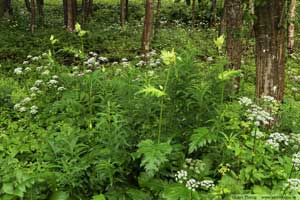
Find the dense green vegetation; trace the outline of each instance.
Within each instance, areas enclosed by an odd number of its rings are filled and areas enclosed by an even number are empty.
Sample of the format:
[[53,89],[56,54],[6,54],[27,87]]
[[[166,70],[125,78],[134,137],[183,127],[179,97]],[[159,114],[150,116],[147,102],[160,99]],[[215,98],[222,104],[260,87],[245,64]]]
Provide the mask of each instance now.
[[[0,32],[0,199],[7,200],[21,199],[28,200],[80,200],[116,200],[127,199],[131,200],[165,199],[169,200],[184,199],[229,199],[235,194],[264,194],[280,196],[284,199],[300,192],[300,182],[299,178],[300,160],[299,132],[300,128],[300,97],[299,93],[300,73],[299,65],[300,57],[297,48],[286,60],[286,82],[285,97],[282,103],[271,97],[255,98],[255,79],[254,42],[246,30],[242,39],[245,46],[241,70],[223,70],[228,63],[223,45],[222,37],[218,37],[218,28],[208,28],[210,2],[205,0],[198,16],[195,30],[191,29],[190,8],[184,3],[164,2],[162,9],[162,25],[152,40],[149,62],[144,63],[139,55],[144,13],[143,2],[132,1],[129,8],[129,21],[123,31],[119,26],[119,5],[117,1],[95,1],[93,16],[90,22],[81,26],[77,23],[76,32],[70,33],[63,28],[63,12],[60,2],[45,2],[45,24],[31,34],[28,28],[30,18],[22,2],[15,1],[14,18],[1,20]],[[240,88],[238,92],[232,88],[232,79],[240,76]]]

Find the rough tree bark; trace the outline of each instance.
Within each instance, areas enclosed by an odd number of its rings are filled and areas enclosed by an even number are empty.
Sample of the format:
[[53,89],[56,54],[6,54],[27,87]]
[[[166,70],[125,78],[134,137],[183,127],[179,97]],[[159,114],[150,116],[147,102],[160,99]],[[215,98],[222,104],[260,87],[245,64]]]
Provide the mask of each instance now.
[[[227,67],[230,69],[234,69],[236,70],[240,69],[241,64],[242,48],[241,35],[241,31],[243,23],[243,5],[242,0],[225,0],[224,5],[224,16],[225,20],[226,38],[226,52],[230,63]],[[234,83],[236,87],[236,89],[239,89],[239,83],[240,81],[238,77]]]
[[268,3],[261,4],[255,5],[255,14],[257,18],[254,25],[256,42],[256,94],[258,98],[264,95],[271,96],[280,101],[283,101],[284,91],[285,67],[285,27],[284,29],[285,21],[285,13],[284,9],[285,5],[285,0],[269,0]]
[[33,33],[35,29],[35,0],[31,0],[31,25],[30,23],[31,28],[31,32]]
[[289,14],[289,18],[288,35],[288,51],[289,53],[293,53],[295,40],[295,23],[294,25],[295,20],[296,12],[295,14],[296,9],[296,5],[297,1],[296,0],[292,0],[290,1]]
[[67,29],[69,32],[73,32],[75,30],[76,14],[77,9],[76,0],[67,0]]
[[[249,0],[249,13],[252,18],[255,14],[254,7],[254,1],[256,0]],[[254,24],[254,20],[252,19],[251,18],[249,25],[249,29],[250,37],[254,37],[254,26],[253,28]]]
[[68,2],[67,1],[69,0],[63,0],[63,4],[64,16],[64,24],[66,28],[68,25]]
[[144,28],[142,38],[142,46],[141,50],[143,55],[144,55],[144,60],[147,61],[147,55],[150,49],[150,45],[152,28],[153,12],[153,0],[145,0],[145,13],[144,24]]
[[120,0],[120,25],[122,30],[124,30],[126,15],[126,0]]

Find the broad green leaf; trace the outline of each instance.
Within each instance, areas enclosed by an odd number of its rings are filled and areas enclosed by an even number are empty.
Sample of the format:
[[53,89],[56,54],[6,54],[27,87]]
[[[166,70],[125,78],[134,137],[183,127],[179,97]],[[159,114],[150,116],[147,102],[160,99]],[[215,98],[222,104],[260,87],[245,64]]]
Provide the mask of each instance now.
[[225,36],[223,35],[221,35],[221,36],[214,40],[214,43],[218,49],[219,50],[221,50],[225,40]]
[[68,200],[69,198],[69,194],[67,192],[61,191],[55,191],[57,192],[53,192],[49,200]]
[[106,199],[104,195],[102,194],[98,194],[100,195],[96,195],[92,197],[92,200],[105,200]]
[[191,199],[191,195],[192,191],[186,188],[184,185],[175,183],[176,184],[173,184],[167,185],[165,189],[164,190],[162,195],[163,199],[168,200],[187,200]]

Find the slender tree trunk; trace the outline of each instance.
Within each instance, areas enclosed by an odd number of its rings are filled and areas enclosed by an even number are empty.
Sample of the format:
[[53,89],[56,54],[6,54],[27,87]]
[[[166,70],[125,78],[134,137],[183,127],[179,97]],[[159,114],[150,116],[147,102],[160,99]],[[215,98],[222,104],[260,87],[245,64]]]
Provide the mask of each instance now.
[[265,4],[260,4],[256,5],[255,10],[255,14],[257,18],[254,26],[255,30],[256,46],[256,94],[258,98],[262,96],[271,96],[280,101],[283,101],[284,91],[285,67],[285,27],[284,29],[285,21],[285,13],[284,9],[285,5],[285,0],[270,0]]
[[291,53],[292,53],[294,49],[295,38],[295,23],[294,25],[295,20],[296,2],[297,4],[296,0],[292,0],[290,1],[289,14],[289,18],[288,35],[288,52]]
[[33,33],[35,30],[35,0],[31,0],[31,32]]
[[[254,3],[255,0],[249,0],[249,13],[251,17],[254,17],[255,16],[254,5],[255,1]],[[254,21],[255,20],[251,19],[249,25],[249,29],[250,37],[254,37]]]
[[153,12],[153,0],[146,0],[145,6],[145,10],[144,27],[142,39],[142,46],[141,50],[143,55],[144,55],[144,60],[147,61],[147,55],[150,49],[150,45],[152,28]]
[[122,29],[123,31],[124,29],[125,24],[126,10],[126,0],[120,0],[120,25]]
[[195,9],[196,5],[194,4],[196,4],[196,0],[192,0],[192,30],[194,30],[195,24]]
[[69,0],[63,0],[63,4],[64,16],[64,24],[67,29],[68,23],[68,2],[67,1]]
[[[227,67],[230,69],[232,69],[236,70],[240,69],[241,63],[242,49],[241,35],[241,31],[243,23],[243,0],[225,0],[224,5],[224,14],[226,26],[226,52],[230,63]],[[239,90],[239,86],[240,80],[241,79],[237,78],[234,83],[235,87],[233,87],[237,90]]]
[[76,0],[67,0],[67,29],[69,32],[73,32],[75,29],[76,14],[77,10]]
[[87,10],[88,16],[89,18],[92,14],[93,10],[93,0],[89,0],[88,3],[88,9]]

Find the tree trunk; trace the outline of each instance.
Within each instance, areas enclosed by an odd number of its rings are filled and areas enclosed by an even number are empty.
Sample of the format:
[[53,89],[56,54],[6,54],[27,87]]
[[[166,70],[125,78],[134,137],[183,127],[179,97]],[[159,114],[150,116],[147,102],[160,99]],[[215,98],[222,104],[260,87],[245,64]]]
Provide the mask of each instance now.
[[67,29],[69,32],[73,32],[75,29],[76,13],[77,8],[76,1],[77,0],[67,0]]
[[[227,67],[230,69],[232,69],[236,70],[240,69],[241,64],[242,48],[241,35],[241,31],[243,23],[243,0],[225,0],[224,5],[224,12],[226,35],[226,52],[230,63]],[[235,87],[238,91],[239,87],[239,82],[240,82],[239,78],[237,78],[234,84],[235,84]]]
[[255,14],[257,18],[254,25],[256,42],[256,94],[258,98],[262,96],[271,96],[280,101],[283,101],[284,91],[285,67],[285,30],[284,26],[285,20],[285,13],[284,9],[285,5],[285,0],[270,0],[265,4],[260,4],[255,6]]
[[295,19],[296,3],[297,3],[296,0],[292,0],[290,1],[289,14],[289,18],[288,35],[288,51],[290,54],[293,53],[295,40],[295,23],[294,25]]
[[212,1],[211,8],[211,13],[210,22],[210,26],[213,27],[216,25],[217,11],[217,0],[212,0],[211,3]]
[[[249,13],[251,17],[254,17],[255,16],[254,5],[255,1],[254,3],[255,0],[249,0]],[[251,19],[249,25],[249,31],[251,39],[253,36],[254,38],[254,21],[255,20]]]
[[126,11],[126,0],[120,0],[120,25],[122,30],[124,30],[125,23]]
[[68,2],[67,1],[69,0],[63,0],[63,4],[64,16],[64,24],[66,28],[68,25]]
[[31,0],[31,32],[33,33],[35,29],[35,0]]
[[144,60],[147,61],[147,55],[150,49],[150,45],[152,28],[153,10],[153,0],[146,0],[145,6],[145,10],[144,27],[142,39],[142,46],[141,50],[143,55],[144,55]]

